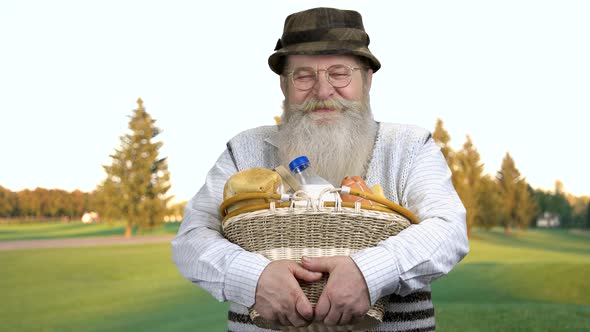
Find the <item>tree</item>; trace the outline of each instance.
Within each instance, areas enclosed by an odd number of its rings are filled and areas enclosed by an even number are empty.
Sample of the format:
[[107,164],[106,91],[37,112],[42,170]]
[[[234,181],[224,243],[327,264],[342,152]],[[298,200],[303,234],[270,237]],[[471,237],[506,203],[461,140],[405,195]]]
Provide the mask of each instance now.
[[512,226],[517,226],[520,228],[526,228],[532,219],[536,214],[537,209],[532,192],[528,190],[528,185],[516,167],[514,161],[508,152],[502,162],[501,168],[496,177],[499,185],[502,196],[502,207],[504,219],[502,223],[506,230],[506,234],[510,234]]
[[170,205],[167,211],[168,215],[181,216],[181,218],[184,214],[185,209],[187,202],[188,201],[184,201],[180,202]]
[[456,158],[457,158],[456,153],[451,147],[449,143],[451,139],[449,134],[444,127],[443,121],[439,118],[436,123],[435,129],[432,134],[433,139],[441,149],[441,151],[446,160],[447,164],[451,171],[451,178],[453,185],[457,191],[459,191],[458,187],[459,187],[462,180],[459,178],[461,175],[458,169]]
[[1,186],[0,187],[0,217],[9,217],[13,216],[16,212],[17,208],[17,194]]
[[517,193],[516,197],[517,201],[515,217],[516,217],[515,221],[517,226],[522,229],[527,229],[530,225],[534,223],[539,211],[538,205],[534,197],[534,191],[532,187],[523,179],[517,186]]
[[137,226],[140,230],[151,230],[162,224],[167,204],[170,199],[166,194],[170,187],[170,175],[168,170],[166,158],[159,158],[158,155],[163,143],[154,141],[161,131],[155,124],[155,120],[148,114],[143,106],[143,100],[137,99],[138,108],[134,110],[129,122],[128,127],[130,132],[120,137],[121,146],[111,156],[113,163],[109,166],[103,166],[108,176],[98,188],[104,204],[110,207],[107,215],[120,217],[126,219],[127,225],[125,233],[125,237],[131,237],[133,227]]
[[41,205],[40,200],[38,196],[35,192],[27,189],[17,192],[18,205],[19,215],[22,216],[38,217],[41,216]]
[[517,200],[517,190],[518,184],[521,180],[521,176],[520,173],[516,167],[514,161],[508,152],[506,154],[502,162],[501,168],[496,177],[499,184],[501,195],[502,193],[502,204],[504,212],[504,219],[502,223],[506,230],[506,234],[510,234],[511,230],[512,224],[516,218]]
[[562,226],[566,227],[570,227],[572,223],[572,215],[573,210],[565,195],[562,182],[556,179],[554,187],[554,190],[550,204],[550,211],[555,213],[560,216],[560,221]]
[[118,177],[107,177],[96,189],[93,203],[93,210],[99,211],[100,215],[107,220],[111,221],[114,220],[123,220],[123,209],[124,207],[121,201],[116,199],[122,194],[119,187],[120,181]]
[[475,222],[477,226],[488,230],[495,226],[502,225],[502,221],[506,219],[505,212],[503,208],[503,197],[498,183],[491,175],[486,175],[481,178],[477,196],[479,213],[475,217]]
[[83,215],[88,209],[89,194],[82,192],[79,190],[73,190],[70,195],[70,203],[66,211],[66,215],[73,217],[79,217]]
[[562,181],[558,180],[555,180],[554,184],[554,188],[555,194],[562,194],[562,196],[565,192],[564,189],[564,185]]
[[453,170],[453,159],[454,153],[449,143],[451,139],[449,134],[444,127],[443,121],[439,118],[436,123],[435,129],[432,134],[434,140],[440,148],[451,170]]
[[467,135],[463,148],[455,154],[454,160],[455,166],[455,187],[466,209],[466,220],[468,237],[471,237],[471,233],[473,226],[475,226],[476,220],[480,209],[478,196],[482,193],[479,189],[484,166],[480,161],[480,156],[477,150],[474,146],[469,135]]
[[[554,191],[544,191],[539,189],[535,191],[535,197],[539,210],[539,215],[548,212],[559,216],[560,223],[562,227],[568,227],[572,226],[572,217],[574,210],[570,204],[563,191],[563,187],[560,181],[556,181]],[[580,205],[579,209],[580,209],[579,213],[583,214],[584,207]],[[582,205],[586,203],[582,201]]]

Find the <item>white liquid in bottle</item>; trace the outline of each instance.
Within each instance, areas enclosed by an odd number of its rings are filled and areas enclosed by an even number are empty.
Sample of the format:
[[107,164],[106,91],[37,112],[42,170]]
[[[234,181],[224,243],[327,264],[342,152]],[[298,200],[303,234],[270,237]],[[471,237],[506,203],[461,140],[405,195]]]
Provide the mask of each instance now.
[[[323,190],[327,189],[334,189],[334,186],[329,182],[315,173],[311,168],[311,164],[306,156],[301,156],[294,159],[289,165],[289,167],[294,176],[298,181],[302,190],[308,194],[313,201],[317,202]],[[321,198],[322,201],[335,201],[336,199],[335,195],[339,193],[325,193]],[[296,206],[301,206],[307,204],[307,202],[297,202]]]

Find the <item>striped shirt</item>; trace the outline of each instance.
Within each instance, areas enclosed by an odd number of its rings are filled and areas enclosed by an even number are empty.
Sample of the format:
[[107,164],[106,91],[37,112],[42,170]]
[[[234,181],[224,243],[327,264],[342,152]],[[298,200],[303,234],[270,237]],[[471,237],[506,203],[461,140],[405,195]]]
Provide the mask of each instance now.
[[[366,181],[368,185],[381,184],[387,198],[408,208],[417,215],[420,223],[412,226],[373,247],[362,250],[351,255],[365,278],[372,305],[381,297],[390,295],[403,300],[391,302],[383,324],[375,330],[388,331],[404,330],[403,326],[396,322],[394,315],[403,315],[411,305],[404,305],[404,298],[426,293],[428,298],[409,302],[425,301],[429,303],[424,310],[432,310],[424,323],[424,327],[434,327],[434,313],[431,304],[429,286],[432,281],[446,274],[467,254],[469,247],[466,235],[465,210],[451,182],[451,173],[440,150],[427,131],[414,126],[380,123],[372,158],[367,170]],[[230,309],[235,315],[245,314],[244,310],[254,304],[256,287],[259,276],[270,261],[261,255],[249,252],[226,240],[221,233],[221,220],[218,210],[222,200],[225,182],[236,172],[253,167],[273,168],[278,165],[277,149],[272,140],[277,131],[275,125],[246,131],[233,138],[206,177],[205,184],[187,204],[184,219],[177,236],[172,242],[173,259],[183,276],[210,293],[218,300],[232,302]],[[237,319],[232,321],[230,316],[230,330],[257,330],[252,327],[247,328]],[[387,327],[387,314],[395,326]],[[409,323],[414,330],[420,326]]]

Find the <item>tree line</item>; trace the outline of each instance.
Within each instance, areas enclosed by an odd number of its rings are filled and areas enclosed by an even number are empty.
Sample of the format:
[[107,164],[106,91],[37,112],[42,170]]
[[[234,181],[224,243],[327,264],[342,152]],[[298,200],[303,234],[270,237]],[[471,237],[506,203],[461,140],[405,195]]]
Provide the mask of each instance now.
[[[86,211],[98,211],[102,217],[111,220],[123,220],[127,222],[126,235],[130,236],[133,225],[144,231],[159,227],[167,214],[182,214],[184,203],[168,207],[171,197],[166,194],[170,187],[170,175],[165,158],[158,157],[163,143],[155,140],[161,131],[143,105],[143,100],[137,99],[138,106],[129,117],[128,132],[120,137],[121,145],[111,156],[111,165],[105,165],[106,178],[91,192],[71,191],[39,188],[14,192],[0,186],[0,218],[43,218],[77,219]],[[484,174],[484,165],[469,135],[460,150],[454,151],[450,145],[451,137],[444,127],[442,120],[438,119],[432,136],[439,146],[452,172],[452,182],[467,211],[466,217],[469,236],[474,227],[489,228],[500,226],[511,232],[513,228],[524,229],[535,225],[537,218],[547,213],[559,216],[562,227],[590,227],[590,196],[576,197],[564,192],[562,182],[556,181],[555,191],[545,191],[532,188],[518,169],[511,155],[507,152],[500,168],[495,175]]]
[[556,181],[555,191],[546,191],[532,188],[518,169],[512,156],[507,152],[504,157],[500,168],[494,176],[484,173],[484,165],[481,161],[480,155],[468,134],[461,150],[456,151],[452,149],[449,143],[451,138],[445,128],[442,120],[438,118],[433,134],[433,138],[439,146],[452,172],[452,182],[466,209],[467,230],[470,237],[473,227],[480,227],[486,229],[501,226],[509,233],[515,228],[520,229],[526,229],[531,226],[535,226],[538,218],[548,213],[559,217],[561,227],[590,227],[590,196],[577,197],[563,192],[563,183]]
[[80,218],[85,211],[96,210],[95,200],[96,194],[93,192],[83,192],[79,190],[75,190],[70,192],[59,189],[53,189],[37,188],[33,190],[26,189],[21,191],[15,192],[0,186],[0,218],[10,218],[67,219]]
[[[68,221],[73,220],[79,220],[84,213],[94,211],[106,211],[106,198],[100,196],[97,190],[89,192],[85,192],[78,190],[68,191],[60,189],[48,189],[40,187],[33,190],[27,189],[19,191],[12,191],[0,185],[0,219],[13,219],[17,221],[21,220],[25,221],[56,220]],[[166,210],[166,214],[172,216],[182,216],[186,202],[179,202],[168,206]],[[101,214],[101,217],[111,220],[124,220],[124,215],[113,213],[109,214]]]

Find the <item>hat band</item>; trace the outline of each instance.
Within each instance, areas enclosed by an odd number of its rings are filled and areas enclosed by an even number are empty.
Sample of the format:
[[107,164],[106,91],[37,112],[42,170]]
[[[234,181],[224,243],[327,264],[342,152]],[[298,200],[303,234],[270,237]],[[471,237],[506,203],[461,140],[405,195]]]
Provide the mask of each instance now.
[[366,33],[360,29],[348,28],[322,28],[317,29],[285,33],[276,45],[275,51],[280,49],[280,48],[296,44],[315,42],[326,41],[326,42],[331,41],[350,42],[362,46],[369,46],[369,39]]

